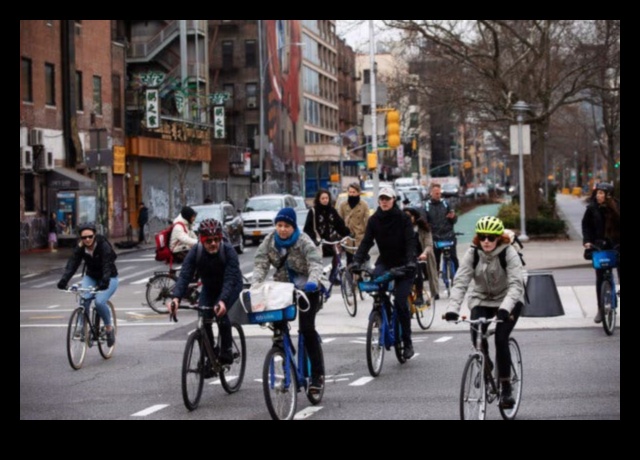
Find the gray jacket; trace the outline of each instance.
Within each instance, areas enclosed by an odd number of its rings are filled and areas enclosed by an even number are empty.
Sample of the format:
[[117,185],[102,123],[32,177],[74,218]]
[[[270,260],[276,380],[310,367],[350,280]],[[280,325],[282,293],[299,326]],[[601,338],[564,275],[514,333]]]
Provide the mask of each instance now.
[[[524,290],[522,262],[515,248],[508,244],[498,245],[491,253],[485,253],[482,249],[478,250],[479,260],[474,272],[473,266],[474,252],[473,246],[468,249],[461,260],[459,268],[455,276],[449,305],[446,311],[459,312],[471,281],[475,281],[473,288],[469,294],[468,305],[469,310],[477,306],[501,308],[511,312],[517,302],[524,302]],[[507,267],[506,271],[502,268],[498,255],[501,251],[507,251],[506,255]]]
[[[272,265],[277,269],[272,280],[284,282],[293,282],[298,289],[303,289],[306,282],[314,282],[319,285],[323,269],[321,249],[317,247],[308,235],[302,232],[295,244],[288,249],[288,257],[283,261],[285,254],[276,248],[274,238],[275,232],[271,232],[263,241],[257,249],[254,259],[254,269],[252,279],[253,283],[264,282]],[[289,270],[295,274],[295,279],[290,279]]]

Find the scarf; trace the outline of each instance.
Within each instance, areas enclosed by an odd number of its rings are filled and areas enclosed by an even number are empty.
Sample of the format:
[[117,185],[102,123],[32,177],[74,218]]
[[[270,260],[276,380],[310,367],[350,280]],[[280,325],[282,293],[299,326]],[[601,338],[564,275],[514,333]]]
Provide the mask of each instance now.
[[300,231],[297,227],[289,239],[284,239],[280,238],[277,232],[274,235],[274,239],[275,245],[277,249],[285,249],[290,247],[294,245],[297,241],[300,235]]

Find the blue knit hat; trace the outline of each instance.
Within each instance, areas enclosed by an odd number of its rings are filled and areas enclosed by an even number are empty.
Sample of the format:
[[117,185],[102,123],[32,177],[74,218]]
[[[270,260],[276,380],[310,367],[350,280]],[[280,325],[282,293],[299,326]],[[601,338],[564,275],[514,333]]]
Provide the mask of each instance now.
[[281,221],[285,222],[293,226],[295,230],[297,227],[297,216],[295,210],[292,208],[288,207],[286,208],[282,208],[278,213],[275,219],[274,218],[274,223],[277,223]]

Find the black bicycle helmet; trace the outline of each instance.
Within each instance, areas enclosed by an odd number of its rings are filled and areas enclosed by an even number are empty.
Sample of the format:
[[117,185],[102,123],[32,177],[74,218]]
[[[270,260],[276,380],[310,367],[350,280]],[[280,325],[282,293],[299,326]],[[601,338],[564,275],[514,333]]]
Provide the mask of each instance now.
[[80,223],[78,226],[78,230],[77,232],[79,236],[84,230],[89,230],[93,231],[94,234],[97,233],[96,224],[93,222],[83,222],[85,223]]
[[218,236],[222,237],[223,235],[222,225],[215,219],[209,218],[202,221],[199,225],[198,230],[198,234],[201,236]]
[[613,192],[613,185],[609,183],[604,182],[600,182],[595,185],[594,189],[597,190],[601,190],[608,194],[612,194]]

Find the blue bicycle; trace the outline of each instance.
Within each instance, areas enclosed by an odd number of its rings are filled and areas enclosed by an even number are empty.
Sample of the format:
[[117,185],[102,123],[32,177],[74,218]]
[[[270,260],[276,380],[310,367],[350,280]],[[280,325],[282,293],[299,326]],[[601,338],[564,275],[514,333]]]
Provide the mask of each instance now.
[[365,268],[353,269],[354,274],[360,274],[362,281],[357,282],[361,292],[368,292],[373,298],[373,307],[369,316],[366,340],[366,353],[368,370],[373,377],[377,377],[380,373],[383,365],[385,349],[389,350],[393,346],[398,360],[401,364],[405,363],[404,353],[404,344],[402,340],[402,330],[396,309],[393,306],[390,295],[394,288],[394,279],[405,276],[404,267],[397,267],[375,278],[373,276],[373,270]]
[[615,330],[619,291],[616,290],[615,280],[613,274],[613,270],[618,264],[618,250],[602,250],[599,246],[593,245],[592,262],[594,269],[603,269],[604,271],[601,285],[599,305],[601,309],[602,323],[604,330],[607,335],[612,335]]
[[[455,245],[455,241],[451,240],[443,240],[441,241],[434,241],[434,246],[438,249],[442,250],[441,261],[441,275],[447,292],[447,296],[450,297],[452,287],[456,272],[456,269],[453,261],[451,257],[451,248]],[[462,235],[463,233],[459,232],[455,232],[455,235]]]
[[[311,380],[311,363],[305,347],[303,335],[299,332],[298,339],[298,351],[297,355],[290,334],[290,322],[296,320],[297,310],[297,304],[300,297],[306,298],[305,293],[295,289],[293,295],[294,303],[281,310],[268,310],[260,312],[247,312],[250,324],[258,324],[265,325],[273,331],[273,346],[267,353],[264,361],[262,375],[263,391],[267,408],[273,420],[292,420],[296,412],[297,402],[297,393],[304,389],[306,395],[311,404],[316,405],[321,402],[324,391],[324,387],[318,392],[312,393],[308,391]],[[320,347],[320,355],[324,369],[324,356]]]

